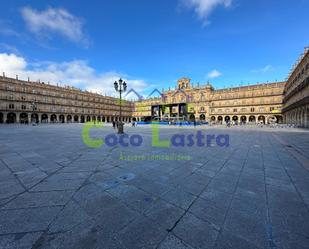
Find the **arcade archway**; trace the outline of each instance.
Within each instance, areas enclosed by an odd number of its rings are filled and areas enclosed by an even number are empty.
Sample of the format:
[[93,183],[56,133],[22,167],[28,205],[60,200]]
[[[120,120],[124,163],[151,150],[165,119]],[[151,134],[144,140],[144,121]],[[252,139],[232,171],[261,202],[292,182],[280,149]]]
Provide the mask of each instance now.
[[255,116],[249,116],[249,122],[255,123],[256,121],[256,120]]
[[226,116],[224,119],[226,123],[229,123],[230,121],[230,116]]
[[16,123],[16,114],[14,113],[8,113],[7,116],[7,123]]
[[57,116],[54,114],[52,114],[50,119],[52,123],[58,122],[57,121]]
[[48,123],[48,115],[46,114],[42,114],[41,117],[41,122],[44,123]]
[[245,124],[247,120],[246,116],[241,116],[240,120],[242,124]]
[[27,124],[28,122],[28,114],[26,113],[21,113],[20,116],[20,123],[22,123]]

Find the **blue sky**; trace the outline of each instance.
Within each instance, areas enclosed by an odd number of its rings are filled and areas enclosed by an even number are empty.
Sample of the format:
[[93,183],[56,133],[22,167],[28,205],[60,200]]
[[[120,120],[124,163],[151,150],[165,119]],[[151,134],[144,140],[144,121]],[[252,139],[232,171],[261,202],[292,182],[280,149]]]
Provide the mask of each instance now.
[[29,76],[34,80],[50,81],[55,84],[70,85],[102,93],[112,94],[113,81],[119,77],[124,77],[130,86],[144,93],[150,92],[155,86],[160,89],[174,86],[177,79],[186,76],[191,78],[194,83],[198,82],[203,83],[209,81],[217,88],[251,83],[284,80],[292,66],[305,46],[309,45],[308,19],[309,0],[258,0],[254,1],[242,0],[163,0],[150,1],[142,0],[78,1],[37,1],[7,1],[0,15],[0,70],[11,76],[19,74],[22,79]]

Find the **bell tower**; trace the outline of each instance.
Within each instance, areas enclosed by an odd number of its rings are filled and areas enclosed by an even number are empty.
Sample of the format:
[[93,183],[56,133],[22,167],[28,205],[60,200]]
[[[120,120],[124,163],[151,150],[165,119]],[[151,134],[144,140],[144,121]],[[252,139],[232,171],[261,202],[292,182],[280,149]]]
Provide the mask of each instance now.
[[191,88],[190,79],[191,78],[182,77],[184,78],[182,78],[178,80],[178,84],[177,85],[179,90],[182,89],[182,90],[189,89]]

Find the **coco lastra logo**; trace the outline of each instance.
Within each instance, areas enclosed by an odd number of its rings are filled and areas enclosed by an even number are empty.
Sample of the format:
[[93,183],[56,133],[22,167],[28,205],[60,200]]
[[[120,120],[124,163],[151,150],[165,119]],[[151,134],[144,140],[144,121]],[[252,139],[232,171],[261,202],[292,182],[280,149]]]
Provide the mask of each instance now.
[[[220,147],[229,147],[230,143],[228,134],[206,134],[203,131],[199,130],[193,133],[183,134],[179,133],[172,135],[170,139],[160,139],[159,132],[159,123],[152,123],[151,126],[152,134],[151,145],[154,147],[168,148],[172,146],[173,147],[191,147],[195,146],[200,147],[209,147],[215,144]],[[134,134],[130,135],[126,134],[118,134],[112,133],[107,135],[103,138],[94,138],[90,137],[90,129],[96,129],[103,128],[104,124],[103,122],[88,122],[83,126],[82,133],[82,137],[84,144],[91,148],[98,148],[104,145],[111,147],[118,145],[122,147],[137,147],[142,146],[144,141],[142,136],[138,134]]]

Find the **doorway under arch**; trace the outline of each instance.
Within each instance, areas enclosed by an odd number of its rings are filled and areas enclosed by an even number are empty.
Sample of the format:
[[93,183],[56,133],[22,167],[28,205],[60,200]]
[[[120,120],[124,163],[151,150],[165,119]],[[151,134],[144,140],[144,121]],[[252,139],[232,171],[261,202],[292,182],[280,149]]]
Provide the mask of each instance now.
[[226,123],[229,123],[230,121],[230,116],[226,116],[224,119]]
[[42,114],[41,117],[41,122],[44,123],[48,123],[48,115],[46,114]]
[[249,116],[249,122],[255,123],[256,121],[256,120],[255,116]]
[[189,121],[194,121],[195,119],[195,115],[194,114],[190,114],[189,119]]
[[16,123],[16,114],[14,113],[8,113],[7,116],[7,123]]
[[51,121],[51,123],[53,123],[57,122],[57,116],[54,114],[52,114],[50,119]]
[[235,123],[236,125],[238,122],[238,116],[233,116],[232,119]]
[[247,120],[246,116],[241,116],[241,118],[240,119],[242,124],[245,124]]
[[28,114],[26,113],[22,113],[21,112],[20,116],[19,120],[20,118],[20,123],[27,124],[28,122]]
[[258,117],[258,122],[264,124],[265,124],[265,116],[262,115]]
[[61,123],[65,123],[65,119],[64,115],[60,115],[59,118],[59,122]]

